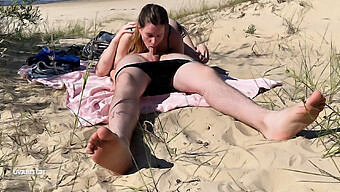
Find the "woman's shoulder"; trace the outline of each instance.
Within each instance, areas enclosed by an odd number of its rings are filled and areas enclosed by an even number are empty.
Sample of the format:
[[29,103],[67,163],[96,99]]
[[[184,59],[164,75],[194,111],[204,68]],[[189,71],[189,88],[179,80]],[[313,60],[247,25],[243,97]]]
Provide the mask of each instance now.
[[176,30],[170,26],[171,30],[171,32],[168,41],[168,52],[184,53],[184,45],[182,37],[180,33]]
[[122,42],[130,43],[132,39],[133,35],[134,34],[126,33],[125,33],[121,36],[120,40],[120,44]]
[[170,32],[171,30],[169,38],[173,40],[180,39],[182,39],[182,36],[181,35],[173,26],[169,25],[170,29],[169,28]]

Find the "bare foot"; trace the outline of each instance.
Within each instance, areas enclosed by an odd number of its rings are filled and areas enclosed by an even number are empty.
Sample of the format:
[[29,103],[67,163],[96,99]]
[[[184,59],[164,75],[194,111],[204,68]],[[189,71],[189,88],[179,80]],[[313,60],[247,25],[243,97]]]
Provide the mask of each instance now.
[[123,174],[128,171],[131,167],[132,163],[131,155],[130,154],[129,147],[124,140],[120,139],[117,135],[113,133],[108,129],[104,127],[101,127],[92,135],[88,144],[86,151],[93,154],[92,157],[93,161],[105,168],[106,168],[114,172],[119,174]]
[[322,95],[320,91],[314,91],[314,93],[309,97],[305,103],[300,103],[294,106],[285,109],[281,111],[276,111],[270,114],[266,117],[264,121],[267,127],[263,133],[266,138],[272,140],[284,140],[289,139],[294,136],[305,128],[313,122],[324,108],[326,100],[324,96]]

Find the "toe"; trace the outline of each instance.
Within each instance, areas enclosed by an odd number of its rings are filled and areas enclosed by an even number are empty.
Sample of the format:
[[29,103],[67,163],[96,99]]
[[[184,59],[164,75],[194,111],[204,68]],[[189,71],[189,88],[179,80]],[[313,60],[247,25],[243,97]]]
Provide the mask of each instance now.
[[90,149],[87,148],[86,151],[88,154],[94,154],[94,151]]
[[113,140],[117,139],[117,135],[113,134],[110,130],[104,127],[100,127],[97,131],[98,138],[101,140],[105,141],[109,140]]
[[88,144],[86,148],[86,152],[91,154],[94,153],[94,149],[93,151],[94,147],[94,145],[92,143],[88,143]]
[[90,142],[92,142],[98,139],[98,135],[97,131],[98,133],[98,129],[95,133],[94,132],[90,138]]

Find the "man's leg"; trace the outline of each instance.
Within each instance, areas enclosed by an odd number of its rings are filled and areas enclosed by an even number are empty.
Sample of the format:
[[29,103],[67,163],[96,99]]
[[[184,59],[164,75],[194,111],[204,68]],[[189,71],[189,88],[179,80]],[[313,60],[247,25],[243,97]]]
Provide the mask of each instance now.
[[[212,68],[196,62],[191,62],[180,67],[174,76],[173,85],[176,89],[185,92],[200,93],[214,109],[231,116],[251,126],[261,132],[266,138],[274,140],[283,140],[291,138],[315,120],[321,110],[323,110],[325,103],[325,99],[319,91],[315,91],[311,97],[307,100],[305,104],[301,103],[280,111],[272,111],[264,108],[258,105],[238,91],[224,82]],[[163,57],[163,59],[179,58],[179,54],[173,54]],[[185,58],[187,56],[181,56]]]
[[[92,159],[98,164],[114,172],[121,174],[125,173],[132,165],[130,152],[129,150],[132,134],[138,120],[140,111],[140,107],[139,100],[151,79],[139,68],[132,67],[128,67],[120,71],[116,80],[115,93],[111,103],[109,115],[109,128],[101,127],[91,136],[87,149],[88,152],[93,153]],[[119,68],[126,64],[141,62],[145,62],[145,59],[136,55],[131,55],[122,59],[118,65]]]

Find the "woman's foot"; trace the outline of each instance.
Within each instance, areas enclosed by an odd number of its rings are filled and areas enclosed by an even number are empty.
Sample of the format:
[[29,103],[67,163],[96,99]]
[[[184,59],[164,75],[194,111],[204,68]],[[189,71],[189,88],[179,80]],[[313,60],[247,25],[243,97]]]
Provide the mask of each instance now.
[[106,168],[114,172],[119,174],[123,174],[127,172],[131,168],[132,164],[131,154],[129,149],[129,145],[122,139],[105,127],[101,127],[92,135],[88,144],[86,151],[92,154],[93,161],[105,168]]
[[274,140],[285,140],[290,138],[294,136],[305,128],[313,122],[324,108],[326,100],[324,96],[318,91],[314,91],[314,93],[309,97],[305,103],[300,103],[294,106],[285,109],[281,111],[276,111],[268,114],[264,121],[267,128],[262,132],[267,139]]

